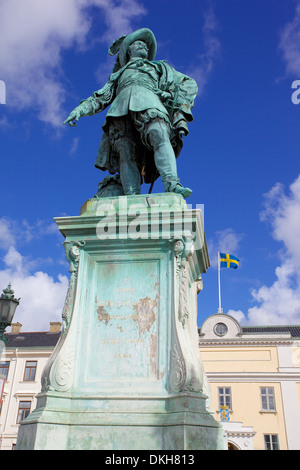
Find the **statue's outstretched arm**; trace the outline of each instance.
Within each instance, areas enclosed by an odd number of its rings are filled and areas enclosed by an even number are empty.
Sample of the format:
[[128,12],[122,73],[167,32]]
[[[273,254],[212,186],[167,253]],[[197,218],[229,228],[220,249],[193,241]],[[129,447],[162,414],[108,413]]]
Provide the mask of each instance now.
[[86,99],[81,101],[81,103],[72,111],[68,117],[64,122],[65,125],[67,123],[71,126],[75,126],[80,117],[89,116],[93,115],[105,109],[113,100],[115,87],[113,82],[109,80],[103,88],[93,93],[93,95]]

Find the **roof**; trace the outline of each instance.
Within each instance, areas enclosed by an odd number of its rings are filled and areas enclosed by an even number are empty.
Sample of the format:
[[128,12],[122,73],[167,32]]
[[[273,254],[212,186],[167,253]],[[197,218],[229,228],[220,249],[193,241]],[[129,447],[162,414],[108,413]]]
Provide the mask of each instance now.
[[6,348],[22,348],[45,347],[54,347],[59,339],[61,332],[51,332],[28,332],[12,333],[8,333],[5,335],[8,339],[6,346]]
[[[6,348],[22,348],[45,347],[55,347],[56,344],[62,332],[51,332],[30,332],[10,333],[4,334],[8,339],[6,346]],[[252,334],[285,333],[283,332],[290,333],[292,338],[300,338],[300,325],[279,325],[275,326],[241,326],[243,334]]]
[[300,337],[300,325],[276,325],[272,326],[241,326],[243,334],[264,333],[290,333],[292,337],[296,338]]

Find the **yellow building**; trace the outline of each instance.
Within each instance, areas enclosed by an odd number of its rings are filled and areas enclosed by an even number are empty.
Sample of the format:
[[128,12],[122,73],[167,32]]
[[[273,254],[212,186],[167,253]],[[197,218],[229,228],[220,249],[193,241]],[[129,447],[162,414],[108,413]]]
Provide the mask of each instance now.
[[218,421],[224,419],[223,424],[228,436],[228,445],[231,450],[257,450],[274,449],[285,450],[300,449],[300,326],[281,326],[243,327],[231,316],[222,313],[213,315],[207,318],[199,330],[199,343],[201,355],[211,390],[211,401],[210,406],[215,412],[215,416]]

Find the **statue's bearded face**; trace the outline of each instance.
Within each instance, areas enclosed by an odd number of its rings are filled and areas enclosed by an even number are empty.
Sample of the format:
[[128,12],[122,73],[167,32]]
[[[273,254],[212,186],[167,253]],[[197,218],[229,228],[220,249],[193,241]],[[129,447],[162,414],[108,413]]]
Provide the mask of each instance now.
[[145,42],[141,41],[142,40],[138,40],[136,41],[135,41],[129,46],[128,51],[129,58],[137,57],[142,58],[147,58],[148,56],[148,48]]

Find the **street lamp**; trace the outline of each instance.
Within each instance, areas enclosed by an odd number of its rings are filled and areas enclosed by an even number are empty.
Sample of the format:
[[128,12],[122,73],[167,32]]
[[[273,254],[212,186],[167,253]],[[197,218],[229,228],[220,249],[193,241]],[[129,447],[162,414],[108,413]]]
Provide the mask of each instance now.
[[14,296],[14,292],[11,288],[11,284],[9,283],[7,288],[3,290],[3,292],[0,298],[0,341],[2,341],[6,344],[8,339],[4,334],[6,328],[11,325],[17,306],[19,305],[20,299],[16,299]]

